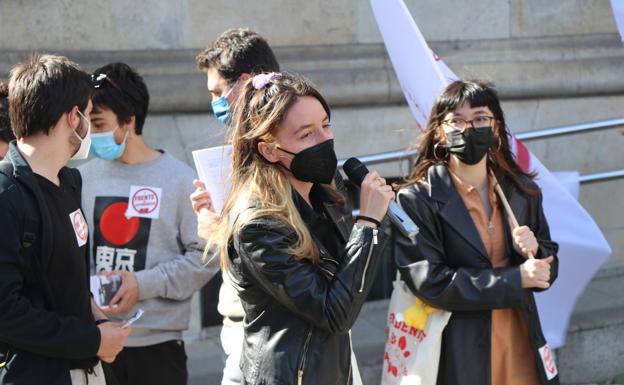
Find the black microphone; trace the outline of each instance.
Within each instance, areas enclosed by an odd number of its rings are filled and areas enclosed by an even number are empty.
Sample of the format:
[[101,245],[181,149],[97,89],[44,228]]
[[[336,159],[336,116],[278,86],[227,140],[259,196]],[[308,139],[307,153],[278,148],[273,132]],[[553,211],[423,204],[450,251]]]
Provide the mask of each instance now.
[[[390,201],[387,213],[387,215],[394,226],[400,230],[405,236],[413,240],[420,230],[411,219],[400,207],[395,201]],[[359,187],[369,171],[365,165],[361,161],[356,158],[352,157],[345,162],[343,166],[343,170],[351,181]]]

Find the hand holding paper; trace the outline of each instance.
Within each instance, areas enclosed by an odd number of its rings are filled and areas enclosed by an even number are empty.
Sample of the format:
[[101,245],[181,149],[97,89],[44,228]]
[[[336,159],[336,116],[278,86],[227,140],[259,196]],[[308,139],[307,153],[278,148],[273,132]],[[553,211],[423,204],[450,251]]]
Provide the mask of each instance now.
[[197,203],[197,209],[194,201],[194,209],[198,214],[202,202],[205,203],[208,198],[216,213],[221,213],[226,199],[230,190],[231,158],[232,146],[226,145],[193,151],[193,157],[199,178],[208,194],[207,196],[203,193],[202,189],[196,184],[197,191],[191,196],[191,201],[195,196]]
[[208,192],[201,181],[196,179],[194,181],[194,185],[196,189],[190,196],[191,203],[194,211],[197,216],[203,208],[214,212],[214,208],[212,204],[212,200]]

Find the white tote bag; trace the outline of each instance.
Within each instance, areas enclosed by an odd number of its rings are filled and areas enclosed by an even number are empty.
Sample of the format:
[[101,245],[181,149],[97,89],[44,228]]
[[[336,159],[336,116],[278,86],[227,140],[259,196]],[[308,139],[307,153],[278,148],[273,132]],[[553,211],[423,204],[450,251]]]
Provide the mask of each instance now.
[[440,357],[442,333],[451,315],[448,311],[433,308],[426,305],[415,296],[411,292],[405,283],[398,278],[393,283],[394,287],[389,306],[387,325],[388,333],[386,344],[382,373],[381,385],[436,385]]

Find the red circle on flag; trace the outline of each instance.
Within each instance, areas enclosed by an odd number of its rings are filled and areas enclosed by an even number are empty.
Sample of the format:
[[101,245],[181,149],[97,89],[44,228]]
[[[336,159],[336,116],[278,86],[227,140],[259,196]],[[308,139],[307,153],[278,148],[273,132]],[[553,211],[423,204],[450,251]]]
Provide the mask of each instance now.
[[133,240],[139,229],[140,223],[140,219],[135,217],[129,218],[125,216],[128,206],[127,202],[117,202],[119,203],[114,203],[107,207],[102,214],[99,225],[100,231],[106,241],[116,246],[121,246],[126,244]]

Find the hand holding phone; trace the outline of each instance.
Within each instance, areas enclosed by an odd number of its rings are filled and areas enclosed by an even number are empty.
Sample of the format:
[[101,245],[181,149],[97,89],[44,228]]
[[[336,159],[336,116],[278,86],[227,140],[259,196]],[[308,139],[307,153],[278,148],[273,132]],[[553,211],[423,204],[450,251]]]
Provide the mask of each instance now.
[[130,326],[134,323],[139,319],[141,318],[144,313],[143,309],[138,309],[136,313],[122,324],[121,328],[126,328]]

